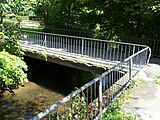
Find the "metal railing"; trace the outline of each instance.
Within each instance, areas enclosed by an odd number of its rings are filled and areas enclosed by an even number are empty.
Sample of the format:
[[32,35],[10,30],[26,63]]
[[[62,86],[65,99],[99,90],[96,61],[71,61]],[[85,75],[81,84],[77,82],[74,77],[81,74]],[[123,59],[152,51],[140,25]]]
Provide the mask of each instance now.
[[152,51],[152,56],[155,57],[160,57],[160,47],[159,49],[160,44],[160,40],[156,39],[149,39],[141,38],[127,37],[123,37],[121,38],[117,38],[124,42],[133,43],[137,44],[141,44],[146,45],[150,47]]
[[91,57],[95,59],[108,60],[121,61],[111,68],[77,90],[65,97],[61,100],[47,109],[33,117],[32,120],[46,119],[53,120],[57,119],[58,120],[65,119],[69,120],[84,119],[90,120],[91,119],[101,119],[103,114],[108,108],[111,104],[122,92],[125,88],[129,86],[130,82],[135,75],[147,64],[150,58],[151,52],[149,47],[143,45],[131,44],[119,42],[112,42],[110,41],[93,39],[77,37],[61,35],[36,32],[26,31],[22,31],[28,33],[28,38],[23,39],[24,44],[37,45],[42,45],[45,49],[46,47],[59,49],[63,49],[64,52],[68,52],[71,54],[78,54],[84,57]]
[[142,50],[133,55],[128,58],[122,63],[120,63],[116,65],[107,71],[103,73],[88,83],[83,86],[79,89],[70,94],[58,102],[42,112],[41,112],[33,118],[32,117],[33,120],[46,119],[54,119],[52,120],[58,119],[56,120],[66,119],[71,120],[82,119],[84,118],[89,120],[92,119],[101,119],[102,115],[107,109],[110,105],[121,93],[125,88],[129,86],[131,80],[136,74],[139,70],[143,68],[144,65],[146,65],[148,59],[147,55],[149,48],[146,48]]
[[76,55],[80,55],[84,57],[89,57],[97,59],[105,60],[106,61],[110,60],[111,61],[124,61],[124,59],[145,48],[147,47],[145,45],[131,44],[127,43],[110,41],[97,39],[87,38],[81,37],[71,36],[56,34],[46,33],[40,32],[36,32],[23,30],[27,35],[29,37],[25,38],[22,38],[22,40],[28,44],[35,45],[39,45],[44,47],[45,48],[56,48],[57,50],[61,50],[61,52],[64,52],[73,53]]

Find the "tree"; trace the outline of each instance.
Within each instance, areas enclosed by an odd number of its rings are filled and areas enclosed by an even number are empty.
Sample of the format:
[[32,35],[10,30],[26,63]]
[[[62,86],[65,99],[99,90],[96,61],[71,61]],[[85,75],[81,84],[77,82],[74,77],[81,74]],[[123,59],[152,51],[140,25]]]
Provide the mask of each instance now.
[[160,38],[159,28],[160,13],[160,2],[157,0],[153,1],[147,0],[146,1],[142,0],[128,0],[124,1],[118,0],[113,0],[105,3],[103,8],[104,12],[101,24],[101,31],[104,33],[106,37],[110,38],[114,36],[132,36],[141,37],[156,38]]
[[152,0],[124,0],[126,1],[118,0],[82,0],[38,0],[38,4],[36,5],[35,12],[38,17],[42,18],[42,22],[47,26],[50,26],[58,28],[73,29],[92,31],[96,32],[97,36],[102,38],[111,39],[115,37],[124,36],[142,37],[153,38],[160,38],[160,26],[159,28],[160,22],[159,24],[160,18],[160,1],[158,0],[150,1]]
[[73,29],[80,30],[90,30],[90,31],[94,29],[99,19],[99,14],[97,8],[92,6],[93,4],[95,5],[100,4],[102,0],[98,1],[98,2],[94,0],[94,2],[91,6],[90,3],[90,2],[86,0],[38,0],[38,3],[35,9],[35,13],[37,16],[37,17],[42,19],[42,21],[45,25],[46,26],[51,26],[57,28]]
[[12,13],[17,14],[19,13],[20,7],[17,7],[20,2],[19,0],[0,0],[0,10],[1,24],[0,41],[0,90],[1,90],[0,92],[2,92],[6,89],[10,89],[8,90],[12,91],[12,86],[23,84],[23,82],[26,78],[26,74],[23,72],[27,70],[27,66],[23,60],[23,54],[20,43],[19,44],[20,36],[19,22],[11,23],[4,23],[3,20],[6,14]]
[[1,17],[0,22],[1,25],[3,22],[3,20],[7,14],[12,14],[16,16],[17,15],[33,15],[33,7],[36,3],[36,0],[0,0],[0,19]]

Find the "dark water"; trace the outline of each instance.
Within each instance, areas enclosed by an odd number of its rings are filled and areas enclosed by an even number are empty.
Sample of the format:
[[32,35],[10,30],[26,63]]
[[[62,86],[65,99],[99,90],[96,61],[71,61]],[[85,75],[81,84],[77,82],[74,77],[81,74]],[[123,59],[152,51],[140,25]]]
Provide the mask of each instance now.
[[10,119],[18,120],[22,120],[31,118],[31,117],[60,100],[61,99],[65,96],[72,92],[75,88],[75,87],[79,87],[83,85],[89,81],[94,77],[94,74],[87,72],[55,64],[43,61],[36,59],[26,57],[25,60],[29,66],[28,77],[29,82],[24,83],[24,87],[20,87],[20,88],[14,91],[16,93],[12,94],[8,92],[5,92],[3,98],[0,99],[0,120],[12,120]]

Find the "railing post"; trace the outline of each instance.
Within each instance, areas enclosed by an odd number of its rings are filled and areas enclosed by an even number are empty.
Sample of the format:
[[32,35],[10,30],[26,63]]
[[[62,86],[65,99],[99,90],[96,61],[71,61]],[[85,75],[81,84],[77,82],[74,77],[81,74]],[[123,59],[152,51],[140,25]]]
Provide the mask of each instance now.
[[44,45],[45,49],[46,47],[46,35],[45,33]]
[[100,113],[99,111],[100,114],[99,119],[103,118],[102,117],[102,77],[99,81],[99,107]]
[[133,79],[132,78],[132,70],[133,60],[131,59],[133,59],[132,57],[129,61],[129,80]]
[[80,51],[83,53],[81,53],[83,57],[84,47],[84,39],[82,37],[82,47],[81,45],[82,50]]
[[29,46],[31,43],[31,37],[30,36],[32,35],[28,34],[29,42]]
[[135,44],[133,47],[133,53],[132,56],[135,52]]

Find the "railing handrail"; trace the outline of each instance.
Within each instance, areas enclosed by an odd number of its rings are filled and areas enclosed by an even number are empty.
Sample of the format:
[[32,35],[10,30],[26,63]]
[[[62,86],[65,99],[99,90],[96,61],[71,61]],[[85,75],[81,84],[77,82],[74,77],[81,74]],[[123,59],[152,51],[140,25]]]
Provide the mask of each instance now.
[[59,34],[50,33],[42,32],[35,31],[25,30],[20,30],[23,32],[34,33],[38,34],[42,34],[46,35],[44,34],[48,35],[52,35],[62,37],[74,38],[79,39],[91,40],[95,41],[99,41],[111,43],[121,44],[125,45],[129,45],[143,47],[149,47],[147,45],[143,45],[131,43],[121,42],[113,41],[98,39],[92,38],[80,37],[67,35]]
[[151,51],[150,47],[147,46],[147,47],[139,51],[125,59],[124,62],[125,62],[137,55],[148,49],[149,51],[148,60],[147,58],[147,62],[148,64],[151,56]]

